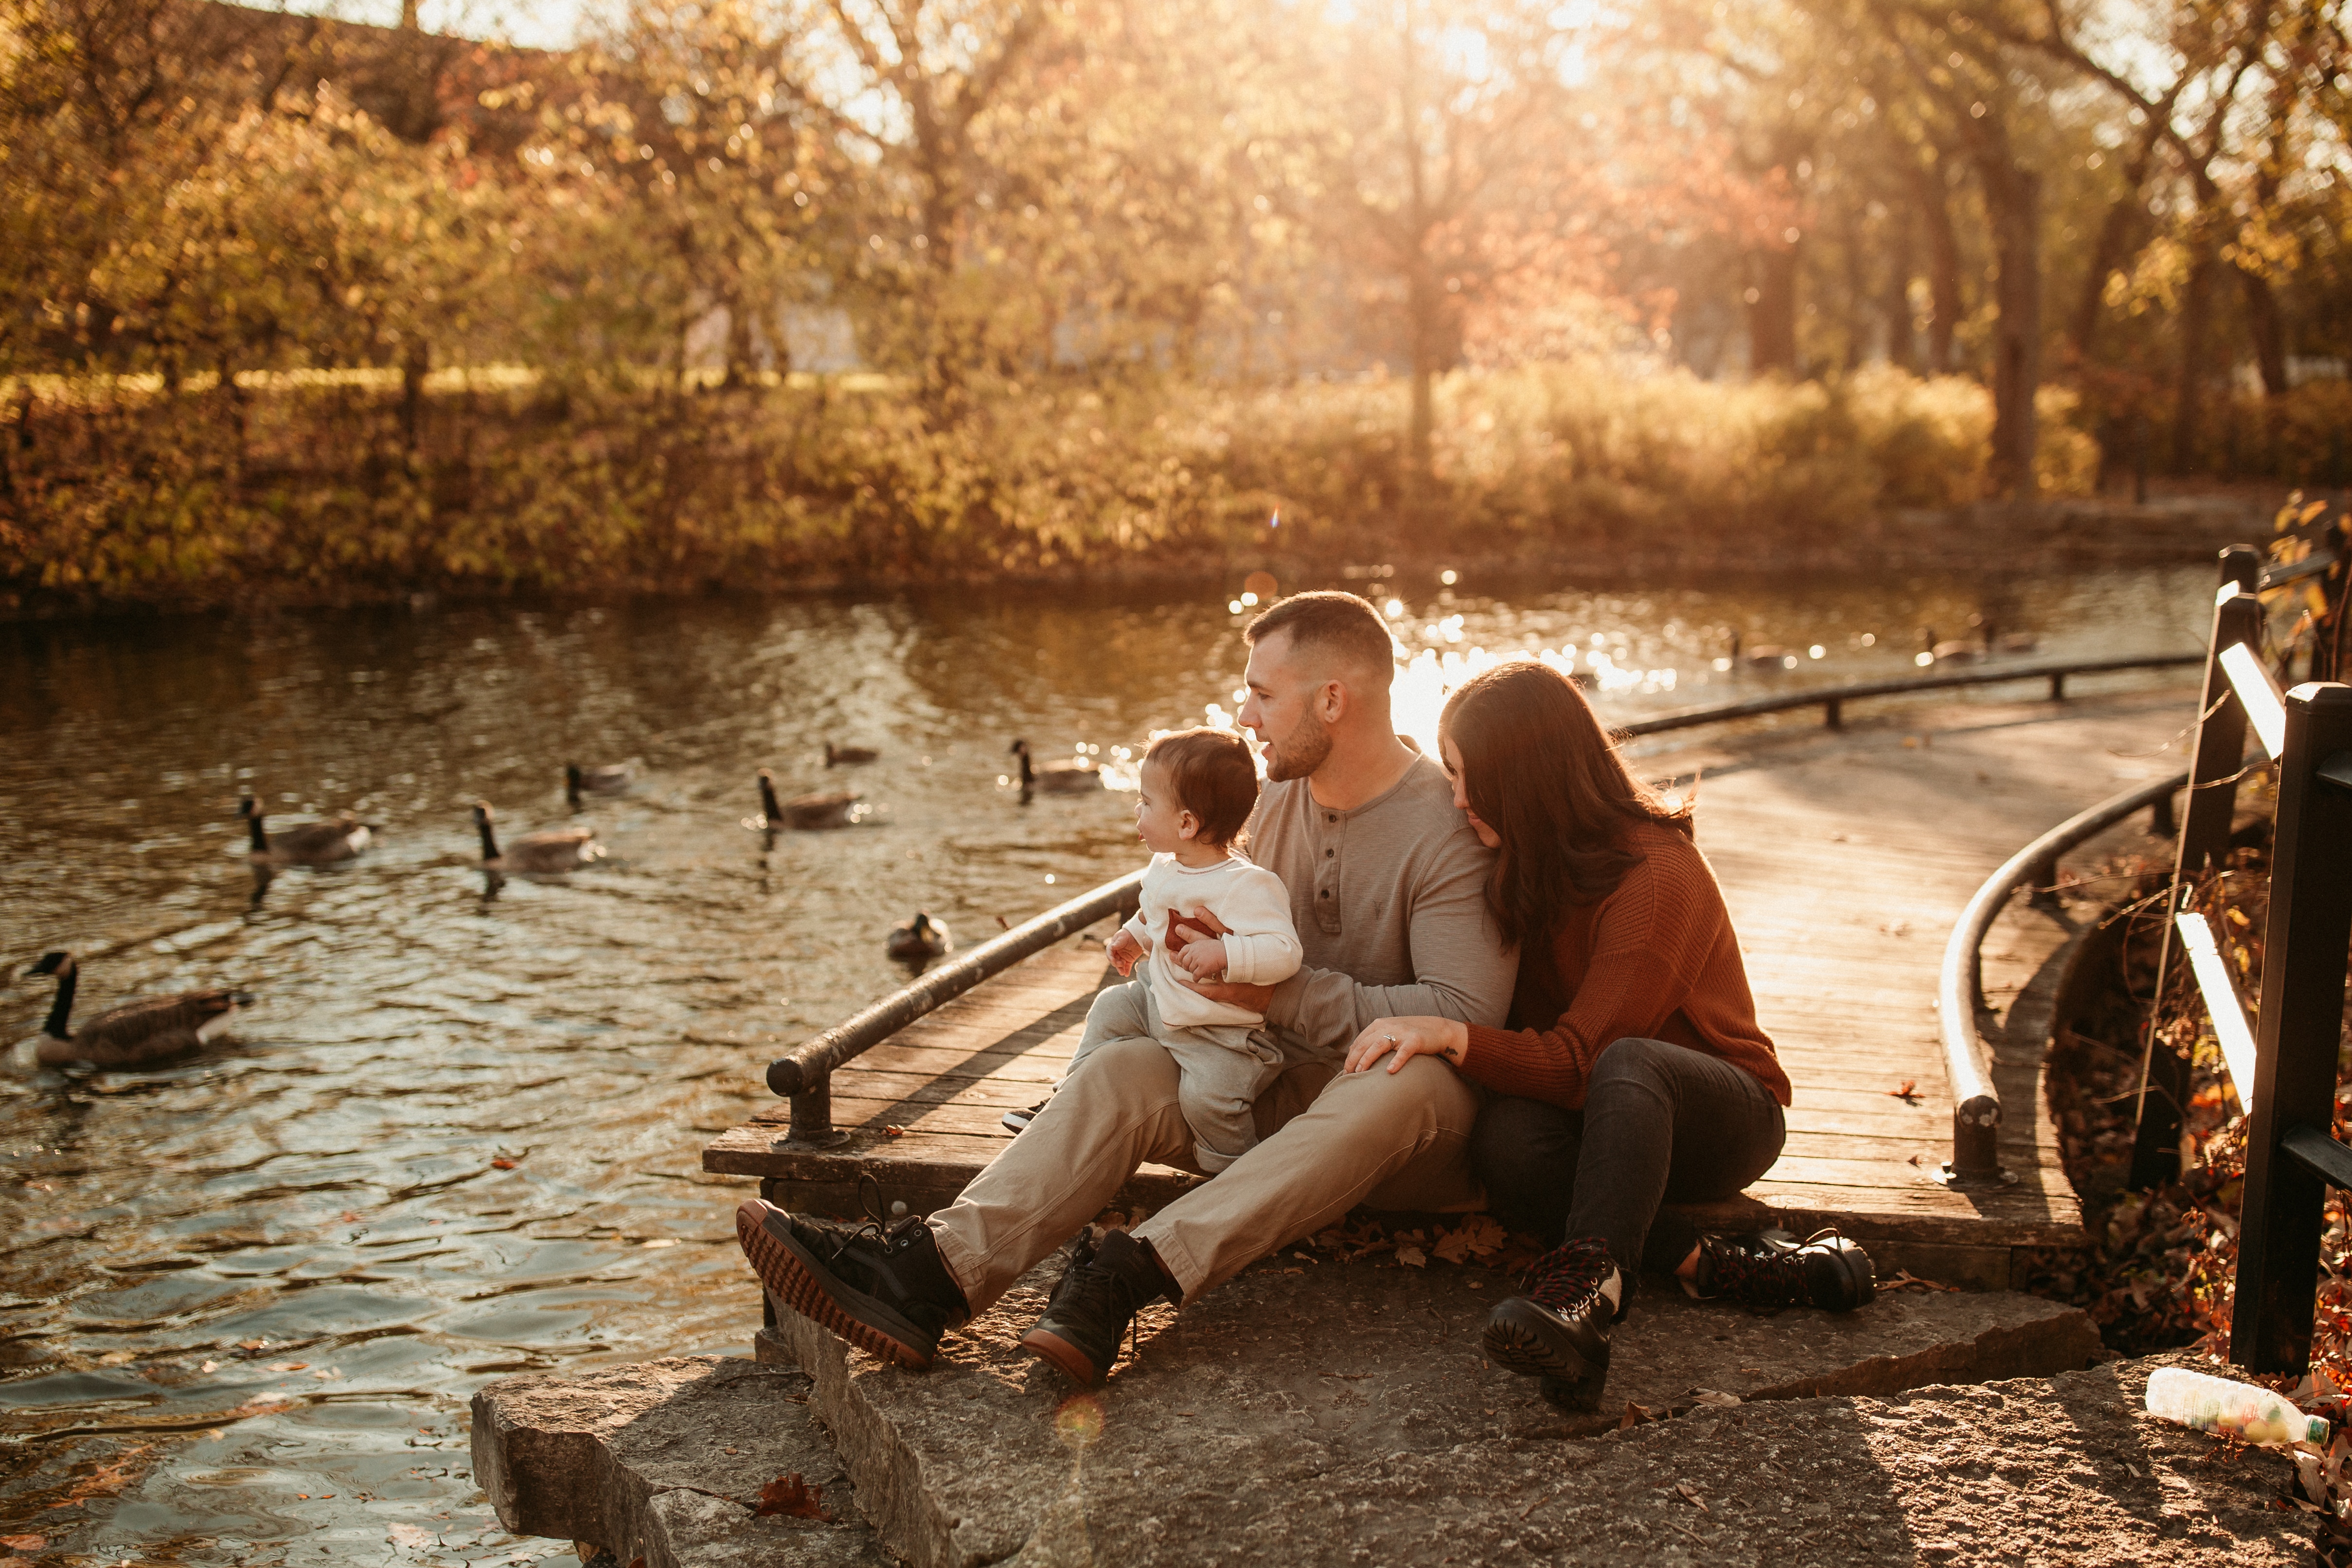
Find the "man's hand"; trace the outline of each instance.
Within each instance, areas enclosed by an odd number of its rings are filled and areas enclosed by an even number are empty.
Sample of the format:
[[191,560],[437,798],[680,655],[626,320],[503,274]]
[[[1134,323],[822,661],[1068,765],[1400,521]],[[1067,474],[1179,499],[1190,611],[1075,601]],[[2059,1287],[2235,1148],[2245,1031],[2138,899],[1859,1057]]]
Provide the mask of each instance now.
[[1458,1068],[1466,1057],[1468,1027],[1459,1021],[1435,1016],[1414,1016],[1380,1019],[1361,1032],[1349,1048],[1342,1070],[1351,1073],[1368,1071],[1384,1058],[1392,1075],[1415,1055],[1435,1056]]
[[1186,919],[1206,927],[1214,933],[1213,938],[1202,936],[1181,924],[1175,927],[1170,938],[1172,958],[1188,972],[1178,975],[1179,981],[1207,999],[1263,1016],[1276,987],[1268,985],[1203,980],[1185,963],[1185,950],[1193,943],[1211,943],[1219,949],[1218,970],[1223,969],[1222,937],[1232,933],[1213,913],[1205,910]]
[[1106,950],[1108,960],[1122,977],[1131,976],[1136,963],[1143,957],[1143,949],[1139,942],[1123,927],[1107,944]]
[[1223,974],[1227,967],[1226,948],[1222,939],[1191,940],[1171,953],[1172,960],[1196,979],[1211,979]]

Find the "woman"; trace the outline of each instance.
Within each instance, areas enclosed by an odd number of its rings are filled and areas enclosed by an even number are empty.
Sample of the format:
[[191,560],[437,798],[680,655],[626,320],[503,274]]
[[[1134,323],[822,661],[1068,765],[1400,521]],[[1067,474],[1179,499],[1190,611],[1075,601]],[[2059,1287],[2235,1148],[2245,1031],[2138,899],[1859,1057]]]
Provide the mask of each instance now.
[[1507,1027],[1486,1028],[1433,1016],[1381,1019],[1359,1035],[1346,1059],[1348,1071],[1396,1070],[1415,1055],[1438,1055],[1490,1092],[1471,1136],[1471,1158],[1498,1218],[1559,1244],[1528,1270],[1524,1293],[1491,1312],[1483,1342],[1495,1363],[1540,1379],[1544,1397],[1579,1409],[1596,1407],[1606,1377],[1611,1324],[1623,1313],[1632,1278],[1643,1266],[1675,1274],[1694,1296],[1727,1295],[1760,1308],[1796,1303],[1848,1310],[1872,1299],[1869,1258],[1851,1240],[1824,1235],[1801,1246],[1777,1233],[1711,1237],[1658,1215],[1661,1203],[1728,1199],[1771,1167],[1782,1147],[1790,1086],[1760,1027],[1721,892],[1693,840],[1688,806],[1667,804],[1631,774],[1576,685],[1550,667],[1529,659],[1480,674],[1452,695],[1441,718],[1441,755],[1472,828],[1498,855],[1486,892],[1492,916],[1522,956]]

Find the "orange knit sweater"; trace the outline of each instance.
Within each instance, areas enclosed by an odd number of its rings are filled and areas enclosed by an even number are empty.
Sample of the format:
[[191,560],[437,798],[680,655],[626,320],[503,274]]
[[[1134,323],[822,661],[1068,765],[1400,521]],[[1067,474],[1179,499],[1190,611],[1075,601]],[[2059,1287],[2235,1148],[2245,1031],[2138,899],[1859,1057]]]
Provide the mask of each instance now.
[[1602,1050],[1621,1037],[1655,1038],[1715,1055],[1755,1075],[1784,1107],[1792,1092],[1769,1039],[1759,1027],[1739,952],[1719,888],[1696,846],[1675,829],[1647,823],[1631,831],[1626,847],[1640,857],[1612,892],[1592,904],[1570,905],[1548,952],[1523,952],[1507,1028],[1472,1026],[1462,1071],[1492,1089],[1575,1109],[1584,1105],[1591,1072]]

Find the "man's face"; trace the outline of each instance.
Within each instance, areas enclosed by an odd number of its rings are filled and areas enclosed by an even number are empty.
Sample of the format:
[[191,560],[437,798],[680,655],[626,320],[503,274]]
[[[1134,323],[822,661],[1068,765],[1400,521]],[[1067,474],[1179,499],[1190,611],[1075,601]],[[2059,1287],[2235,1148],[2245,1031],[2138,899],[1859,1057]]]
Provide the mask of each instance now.
[[1237,715],[1239,723],[1255,733],[1265,750],[1268,780],[1278,781],[1310,776],[1330,754],[1333,741],[1323,715],[1331,677],[1297,656],[1289,633],[1277,632],[1259,639],[1251,651],[1244,678],[1249,692]]

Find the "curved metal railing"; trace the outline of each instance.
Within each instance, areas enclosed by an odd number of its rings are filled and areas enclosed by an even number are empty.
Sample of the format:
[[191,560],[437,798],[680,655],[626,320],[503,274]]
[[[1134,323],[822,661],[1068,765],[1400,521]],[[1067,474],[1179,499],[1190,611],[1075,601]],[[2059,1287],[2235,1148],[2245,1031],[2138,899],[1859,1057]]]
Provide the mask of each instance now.
[[2002,1183],[2015,1179],[2000,1164],[1998,1144],[2003,1113],[1992,1076],[1990,1054],[1976,1024],[1981,1000],[1981,943],[1991,924],[2021,883],[2045,888],[2054,882],[2059,858],[2142,809],[2151,810],[2159,824],[2169,821],[2171,796],[2189,784],[2185,770],[2172,776],[2118,794],[2063,822],[2017,851],[1980,886],[1965,907],[1948,941],[1939,972],[1937,1001],[1939,1033],[1953,1098],[1953,1152],[1944,1178],[1958,1184]]
[[1816,706],[1823,707],[1826,727],[1842,728],[1843,704],[1866,699],[2032,679],[2048,679],[2052,700],[2063,699],[2067,677],[2143,669],[2184,668],[2203,663],[2204,652],[2126,657],[2091,660],[2049,660],[2014,665],[1994,665],[1957,671],[1779,693],[1619,725],[1618,733],[1641,736]]
[[1082,894],[958,956],[840,1023],[806,1040],[771,1064],[765,1077],[771,1090],[791,1101],[792,1138],[800,1143],[839,1141],[830,1123],[830,1074],[834,1069],[979,984],[1110,914],[1130,913],[1138,905],[1143,872],[1140,868]]

